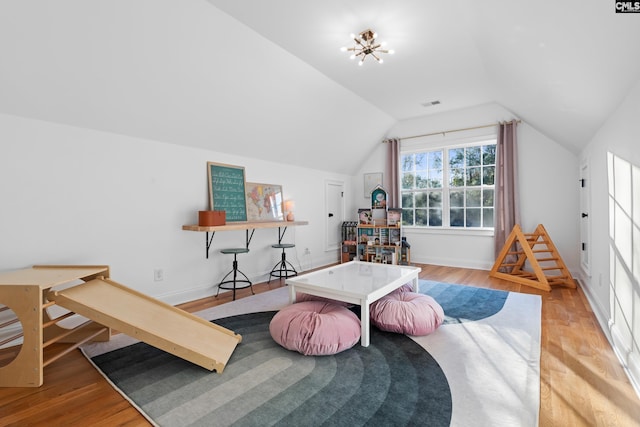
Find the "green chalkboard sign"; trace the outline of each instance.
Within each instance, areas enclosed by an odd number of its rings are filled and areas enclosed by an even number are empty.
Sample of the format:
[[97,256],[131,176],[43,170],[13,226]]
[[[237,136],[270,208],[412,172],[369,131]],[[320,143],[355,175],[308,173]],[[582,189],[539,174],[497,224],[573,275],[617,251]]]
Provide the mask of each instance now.
[[207,163],[210,205],[210,210],[224,210],[226,213],[226,221],[229,222],[247,221],[246,199],[245,192],[245,178],[244,167],[209,162]]

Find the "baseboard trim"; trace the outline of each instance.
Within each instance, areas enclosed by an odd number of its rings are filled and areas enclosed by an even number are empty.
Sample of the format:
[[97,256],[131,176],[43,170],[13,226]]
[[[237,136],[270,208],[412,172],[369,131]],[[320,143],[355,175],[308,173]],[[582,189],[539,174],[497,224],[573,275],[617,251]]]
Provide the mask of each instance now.
[[487,261],[469,260],[442,258],[411,256],[411,262],[414,263],[435,265],[442,266],[462,268],[490,271],[494,264]]
[[586,282],[582,274],[578,273],[577,280],[580,287],[584,293],[600,327],[614,352],[637,395],[640,399],[640,358],[632,352],[624,345],[617,327],[608,317],[605,310],[591,292],[589,287],[585,285]]

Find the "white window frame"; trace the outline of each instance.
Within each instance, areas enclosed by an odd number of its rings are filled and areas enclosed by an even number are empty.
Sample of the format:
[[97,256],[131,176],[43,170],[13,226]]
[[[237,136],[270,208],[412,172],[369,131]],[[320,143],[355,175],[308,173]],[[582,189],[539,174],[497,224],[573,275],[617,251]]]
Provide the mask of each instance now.
[[[402,156],[406,154],[442,150],[443,154],[443,172],[442,201],[442,224],[449,224],[449,201],[449,192],[448,149],[471,147],[497,143],[497,135],[493,132],[463,137],[443,135],[438,138],[431,138],[427,140],[417,141],[403,141],[400,151],[398,170],[400,183],[402,180]],[[494,232],[493,227],[453,227],[449,225],[435,226],[415,226],[403,225],[403,228],[414,233],[423,234],[443,234],[493,236]],[[399,200],[402,200],[402,188],[400,188],[401,195]],[[494,193],[494,208],[495,206],[495,191]],[[496,163],[498,154],[496,151]],[[463,189],[467,187],[459,187]]]

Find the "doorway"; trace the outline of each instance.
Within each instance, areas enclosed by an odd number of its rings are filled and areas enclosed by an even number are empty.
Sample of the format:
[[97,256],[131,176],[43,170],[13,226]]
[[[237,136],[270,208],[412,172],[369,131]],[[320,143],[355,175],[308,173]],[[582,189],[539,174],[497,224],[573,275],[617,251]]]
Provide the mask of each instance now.
[[325,183],[325,199],[326,215],[325,219],[326,223],[325,244],[325,251],[330,251],[340,249],[342,241],[341,231],[342,223],[344,220],[344,182],[340,181],[328,180]]
[[585,274],[590,277],[590,220],[589,215],[590,209],[589,184],[590,186],[589,177],[588,162],[585,161],[581,166],[580,171],[580,236],[581,242],[580,261],[581,267]]

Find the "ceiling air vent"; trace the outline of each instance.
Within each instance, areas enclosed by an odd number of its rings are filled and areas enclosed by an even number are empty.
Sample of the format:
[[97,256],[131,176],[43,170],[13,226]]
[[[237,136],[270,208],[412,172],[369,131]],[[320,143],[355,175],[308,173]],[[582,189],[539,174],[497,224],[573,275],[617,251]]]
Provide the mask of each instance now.
[[422,103],[421,105],[425,107],[429,107],[441,104],[439,100],[433,100],[435,101],[430,101]]

